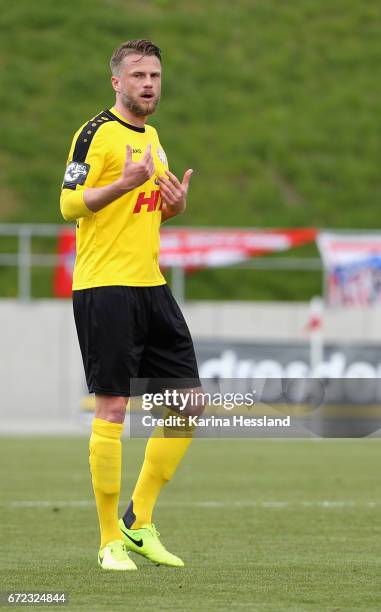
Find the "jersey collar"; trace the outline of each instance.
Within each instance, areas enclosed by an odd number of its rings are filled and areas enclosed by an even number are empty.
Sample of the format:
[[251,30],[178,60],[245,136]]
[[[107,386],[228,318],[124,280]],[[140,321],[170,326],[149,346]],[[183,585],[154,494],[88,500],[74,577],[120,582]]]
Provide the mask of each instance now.
[[110,117],[117,121],[126,127],[132,130],[140,133],[144,133],[145,131],[145,127],[138,127],[133,125],[126,122],[123,117],[115,108],[116,107],[112,107],[112,109],[108,109],[104,111],[105,114]]

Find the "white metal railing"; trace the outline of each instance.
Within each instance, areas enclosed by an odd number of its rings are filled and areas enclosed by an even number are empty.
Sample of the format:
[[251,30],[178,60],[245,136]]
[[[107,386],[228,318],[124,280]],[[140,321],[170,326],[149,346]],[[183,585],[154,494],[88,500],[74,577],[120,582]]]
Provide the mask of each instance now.
[[[59,261],[59,254],[38,254],[32,252],[32,237],[57,237],[59,233],[67,225],[61,224],[0,224],[0,267],[17,267],[18,283],[18,298],[22,301],[28,301],[32,299],[31,292],[31,274],[33,266],[46,267],[54,267]],[[232,266],[221,266],[225,268],[246,269],[251,268],[265,270],[273,270],[316,271],[323,270],[322,262],[319,257],[277,257],[257,256],[246,262]],[[178,302],[185,302],[185,270],[180,267],[171,267],[171,288]],[[8,237],[17,238],[18,249],[16,253],[1,252],[1,240]]]

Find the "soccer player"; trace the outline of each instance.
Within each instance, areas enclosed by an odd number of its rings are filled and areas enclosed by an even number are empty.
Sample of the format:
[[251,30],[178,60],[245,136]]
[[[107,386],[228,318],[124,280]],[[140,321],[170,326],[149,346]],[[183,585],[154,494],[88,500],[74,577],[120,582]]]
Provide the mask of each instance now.
[[157,564],[181,567],[184,561],[166,550],[152,521],[152,513],[162,486],[171,479],[191,441],[191,436],[176,437],[176,432],[167,428],[148,439],[144,462],[124,518],[117,520],[121,478],[121,437],[132,378],[188,379],[196,389],[200,384],[192,340],[183,316],[168,287],[158,265],[160,224],[185,210],[192,169],[187,169],[181,182],[170,170],[155,128],[146,124],[147,117],[154,112],[160,100],[161,80],[161,53],[157,46],[146,40],[133,40],[124,43],[114,51],[111,60],[111,82],[116,95],[115,106],[99,113],[79,129],[74,136],[70,151],[61,194],[61,212],[66,221],[76,221],[76,238],[77,252],[73,280],[73,310],[89,393],[95,393],[95,413],[90,441],[90,468],[99,521],[101,538],[98,563],[104,570],[137,570],[129,551],[137,552]]

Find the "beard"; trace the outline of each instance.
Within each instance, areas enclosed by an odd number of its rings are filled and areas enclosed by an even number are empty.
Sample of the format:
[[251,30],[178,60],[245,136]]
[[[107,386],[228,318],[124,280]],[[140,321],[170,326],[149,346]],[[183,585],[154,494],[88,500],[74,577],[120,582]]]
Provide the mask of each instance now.
[[121,101],[124,106],[134,115],[138,117],[144,117],[154,113],[157,106],[160,100],[160,96],[151,99],[143,103],[129,96],[123,92],[121,94]]

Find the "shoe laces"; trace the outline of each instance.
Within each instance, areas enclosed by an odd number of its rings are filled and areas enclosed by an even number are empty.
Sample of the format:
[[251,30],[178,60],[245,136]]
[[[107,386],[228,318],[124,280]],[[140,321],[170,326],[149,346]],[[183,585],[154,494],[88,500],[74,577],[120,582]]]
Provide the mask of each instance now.
[[152,523],[151,526],[151,531],[156,537],[160,537],[160,533],[156,527],[154,523]]
[[154,523],[150,523],[143,526],[143,528],[148,530],[151,534],[152,535],[157,537],[158,539],[160,535],[160,533]]
[[112,554],[116,560],[121,561],[125,560],[126,556],[128,556],[128,553],[124,542],[120,541],[116,541],[111,543],[110,548]]

